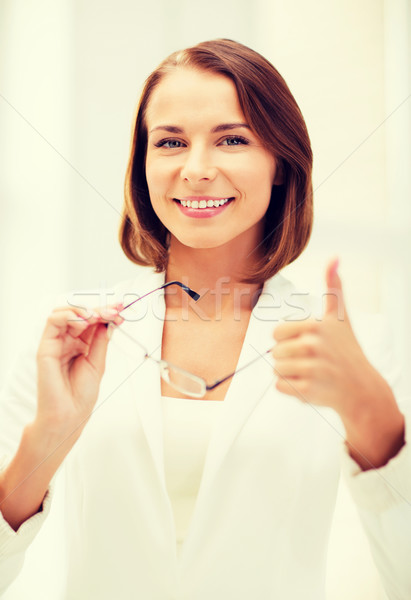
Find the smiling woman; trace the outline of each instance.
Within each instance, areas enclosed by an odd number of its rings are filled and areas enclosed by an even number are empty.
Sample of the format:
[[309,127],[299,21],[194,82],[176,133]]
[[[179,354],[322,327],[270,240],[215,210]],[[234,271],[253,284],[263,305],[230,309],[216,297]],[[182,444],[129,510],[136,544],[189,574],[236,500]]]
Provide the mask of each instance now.
[[294,98],[276,69],[258,53],[231,40],[215,40],[172,54],[148,77],[137,112],[127,173],[120,237],[125,254],[136,264],[136,279],[116,285],[117,302],[107,309],[78,307],[69,302],[54,309],[48,318],[38,348],[17,371],[0,402],[0,444],[6,455],[0,478],[0,590],[10,582],[23,563],[24,552],[47,515],[54,494],[51,481],[63,462],[66,479],[67,571],[64,600],[114,599],[245,600],[256,599],[323,600],[328,541],[341,465],[370,542],[375,562],[390,598],[411,598],[409,559],[411,553],[409,413],[398,385],[398,370],[380,358],[371,363],[357,340],[346,311],[337,260],[331,260],[325,273],[326,293],[325,312],[318,311],[319,302],[298,291],[278,271],[299,256],[308,241],[312,222],[311,148],[305,124]]
[[[227,237],[237,238],[237,248],[245,241],[242,230],[248,223],[249,237],[248,242],[253,249],[253,259],[243,275],[248,281],[257,282],[266,279],[297,258],[307,244],[312,226],[312,154],[309,138],[302,115],[283,78],[265,58],[248,48],[230,40],[214,40],[171,54],[147,79],[138,107],[125,187],[125,206],[120,234],[121,244],[127,256],[137,264],[152,265],[162,272],[168,261],[169,231],[162,221],[162,215],[205,217],[206,213],[171,211],[173,199],[190,202],[189,209],[206,208],[203,202],[229,200],[224,211],[207,213],[222,219],[192,223],[190,234],[198,243],[217,244]],[[202,237],[211,226],[216,230],[208,239]],[[231,218],[229,229],[222,234]],[[238,230],[238,219],[244,221]],[[257,238],[252,241],[253,231]]]

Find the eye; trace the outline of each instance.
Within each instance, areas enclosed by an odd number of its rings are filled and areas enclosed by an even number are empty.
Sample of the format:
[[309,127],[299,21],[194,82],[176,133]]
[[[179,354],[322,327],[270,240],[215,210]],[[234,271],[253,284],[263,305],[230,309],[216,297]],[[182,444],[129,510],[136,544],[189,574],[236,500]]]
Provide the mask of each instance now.
[[171,149],[175,149],[183,147],[183,143],[181,141],[174,139],[162,139],[154,144],[154,146],[159,148],[163,147]]
[[249,141],[245,138],[241,136],[228,136],[230,137],[226,137],[221,144],[225,144],[229,146],[248,145]]

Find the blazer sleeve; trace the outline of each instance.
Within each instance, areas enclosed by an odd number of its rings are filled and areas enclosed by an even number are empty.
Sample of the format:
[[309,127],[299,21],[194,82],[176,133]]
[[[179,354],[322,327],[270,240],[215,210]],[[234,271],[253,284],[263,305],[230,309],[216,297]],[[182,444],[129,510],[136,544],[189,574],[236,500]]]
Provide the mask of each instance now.
[[[42,510],[25,521],[16,532],[10,526],[0,513],[0,597],[9,586],[15,579],[21,570],[24,562],[25,552],[39,531],[50,510],[53,486],[53,484],[51,484],[45,496],[42,506]],[[8,461],[3,461],[7,464]],[[3,463],[2,467],[6,466]]]
[[[6,466],[17,450],[24,427],[34,419],[37,405],[37,376],[36,355],[41,336],[48,316],[54,307],[71,305],[91,308],[105,300],[110,303],[122,300],[122,287],[118,290],[114,289],[90,291],[82,291],[70,290],[59,295],[43,298],[40,314],[30,336],[31,342],[26,344],[26,348],[20,355],[0,395],[0,470]],[[24,560],[25,552],[39,531],[49,512],[53,500],[56,475],[52,480],[44,499],[41,510],[23,523],[16,533],[2,517],[0,505],[0,595],[13,581],[21,570]],[[125,294],[129,288],[130,282],[124,282]]]
[[[380,344],[375,344],[368,357],[389,383],[393,391],[400,409],[405,417],[405,444],[398,453],[383,467],[366,471],[362,471],[358,464],[350,457],[346,444],[342,444],[341,461],[343,478],[348,486],[370,545],[371,552],[389,600],[407,600],[411,598],[411,426],[411,411],[410,392],[404,370],[400,368],[394,354],[383,340],[387,340],[387,331],[385,327],[380,338]],[[382,348],[378,357],[375,352],[382,342]]]
[[390,600],[408,600],[411,596],[411,464],[410,437],[411,417],[409,413],[406,417],[406,443],[397,455],[381,468],[363,472],[355,461],[349,456],[347,448],[343,445],[342,469],[343,475],[356,505],[359,516],[367,536],[374,561],[378,569],[385,590]]
[[[47,306],[44,317],[39,319],[35,330],[31,335],[31,341],[17,359],[13,368],[0,394],[0,471],[5,468],[17,450],[24,427],[34,419],[36,410],[37,398],[37,388],[36,353],[40,337],[45,324],[45,320],[49,307]],[[50,509],[53,485],[51,485],[42,503],[42,510],[24,522],[17,531],[14,531],[3,517],[0,504],[0,595],[8,587],[17,576],[23,565],[25,552],[41,527]]]

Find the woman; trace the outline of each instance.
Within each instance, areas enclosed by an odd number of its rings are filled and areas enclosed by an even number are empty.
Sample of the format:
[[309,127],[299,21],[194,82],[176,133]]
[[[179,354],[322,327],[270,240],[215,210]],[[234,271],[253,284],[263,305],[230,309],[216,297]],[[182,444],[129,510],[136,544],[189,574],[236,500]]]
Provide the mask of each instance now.
[[[326,271],[327,297],[324,318],[313,318],[314,301],[296,302],[294,287],[277,272],[300,255],[310,236],[312,216],[311,149],[303,118],[285,82],[269,62],[247,47],[229,40],[216,40],[170,55],[147,80],[138,109],[126,182],[125,205],[120,234],[123,251],[140,267],[135,282],[120,284],[115,292],[121,301],[105,311],[64,305],[50,314],[37,351],[37,391],[17,381],[6,393],[7,407],[17,398],[22,431],[21,442],[1,478],[3,554],[18,571],[24,550],[45,518],[50,502],[49,484],[63,460],[67,478],[68,571],[65,599],[159,598],[207,599],[248,598],[323,599],[326,548],[336,491],[342,431],[346,440],[343,463],[387,591],[395,598],[409,598],[411,583],[406,562],[411,543],[402,537],[410,522],[408,472],[410,461],[403,418],[390,386],[363,354],[345,314],[337,261],[331,261]],[[132,292],[142,299],[138,302],[123,301]]]

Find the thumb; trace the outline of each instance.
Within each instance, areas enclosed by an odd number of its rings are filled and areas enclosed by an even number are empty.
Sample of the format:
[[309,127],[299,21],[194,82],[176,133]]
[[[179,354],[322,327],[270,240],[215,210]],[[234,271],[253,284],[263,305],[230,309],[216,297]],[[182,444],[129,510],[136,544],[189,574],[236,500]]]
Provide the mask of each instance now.
[[341,280],[338,273],[339,260],[337,257],[330,260],[326,268],[325,276],[326,282],[326,291],[325,314],[328,315],[337,317],[341,320],[345,319],[345,307]]
[[88,357],[89,362],[90,362],[100,375],[102,375],[104,371],[105,366],[105,362],[108,346],[108,340],[107,329],[106,324],[102,323],[98,323],[95,327],[95,331],[90,347]]

